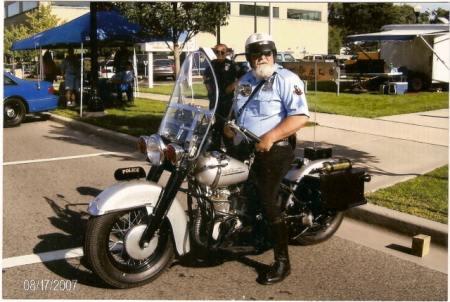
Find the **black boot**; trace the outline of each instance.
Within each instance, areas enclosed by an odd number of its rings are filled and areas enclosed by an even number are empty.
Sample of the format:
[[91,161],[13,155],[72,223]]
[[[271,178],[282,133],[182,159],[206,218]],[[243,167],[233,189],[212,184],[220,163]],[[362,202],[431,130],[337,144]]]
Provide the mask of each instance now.
[[283,281],[291,272],[288,250],[288,241],[285,223],[284,218],[279,218],[272,223],[274,234],[274,257],[275,261],[270,265],[269,270],[260,273],[256,281],[261,284],[266,285],[274,284]]

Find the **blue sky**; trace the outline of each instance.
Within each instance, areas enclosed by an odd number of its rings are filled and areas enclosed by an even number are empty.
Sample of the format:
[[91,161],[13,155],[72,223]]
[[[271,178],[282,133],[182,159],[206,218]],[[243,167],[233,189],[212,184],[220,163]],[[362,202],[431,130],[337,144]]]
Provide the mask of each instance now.
[[[424,12],[429,8],[433,10],[439,8],[439,7],[446,10],[450,10],[450,4],[447,0],[447,2],[439,2],[441,3],[435,2],[408,2],[404,3],[407,4],[413,7],[417,4],[420,4],[421,6],[421,12]],[[402,3],[394,3],[397,4],[404,4]]]

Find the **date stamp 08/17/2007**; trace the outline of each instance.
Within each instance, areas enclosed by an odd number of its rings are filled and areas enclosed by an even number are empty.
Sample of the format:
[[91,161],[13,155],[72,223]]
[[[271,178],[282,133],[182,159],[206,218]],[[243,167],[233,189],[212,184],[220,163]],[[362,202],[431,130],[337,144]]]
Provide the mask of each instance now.
[[26,279],[23,283],[23,290],[28,291],[74,291],[76,288],[78,280],[62,280],[64,279],[58,280],[47,279],[37,280],[32,279],[30,280]]

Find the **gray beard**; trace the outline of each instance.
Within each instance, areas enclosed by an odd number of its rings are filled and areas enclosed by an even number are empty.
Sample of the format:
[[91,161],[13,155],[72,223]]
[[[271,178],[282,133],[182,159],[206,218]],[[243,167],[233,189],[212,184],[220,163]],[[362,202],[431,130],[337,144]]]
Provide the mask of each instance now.
[[262,65],[259,65],[257,68],[253,69],[252,68],[252,73],[256,79],[264,79],[270,77],[273,73],[275,69],[275,65],[270,66],[266,64]]

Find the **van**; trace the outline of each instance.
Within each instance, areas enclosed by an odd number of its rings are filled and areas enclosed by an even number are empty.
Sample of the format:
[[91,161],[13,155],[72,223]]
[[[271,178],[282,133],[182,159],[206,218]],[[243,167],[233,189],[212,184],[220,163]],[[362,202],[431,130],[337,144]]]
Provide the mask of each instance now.
[[297,60],[293,57],[291,53],[283,52],[278,52],[276,56],[276,61],[277,63],[282,62],[296,62]]
[[312,55],[308,55],[303,58],[304,61],[324,61],[326,56],[321,54],[314,54]]

